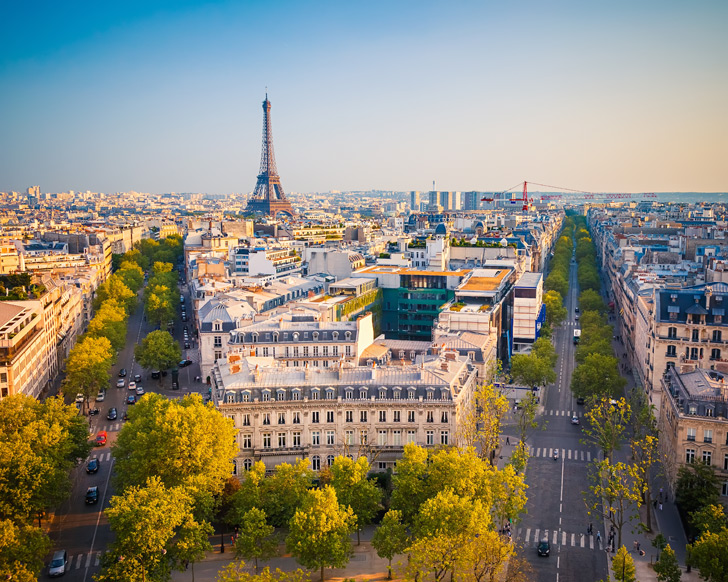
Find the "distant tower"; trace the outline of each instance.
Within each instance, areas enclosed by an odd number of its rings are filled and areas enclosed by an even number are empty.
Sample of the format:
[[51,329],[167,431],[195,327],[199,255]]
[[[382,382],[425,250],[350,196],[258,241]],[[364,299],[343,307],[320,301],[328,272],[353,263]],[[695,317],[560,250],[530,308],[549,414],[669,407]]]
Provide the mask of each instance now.
[[263,106],[264,115],[262,147],[260,170],[254,192],[248,202],[247,210],[254,211],[274,216],[282,212],[294,216],[295,214],[290,203],[285,196],[276,167],[273,147],[272,130],[270,115],[271,103],[266,96]]

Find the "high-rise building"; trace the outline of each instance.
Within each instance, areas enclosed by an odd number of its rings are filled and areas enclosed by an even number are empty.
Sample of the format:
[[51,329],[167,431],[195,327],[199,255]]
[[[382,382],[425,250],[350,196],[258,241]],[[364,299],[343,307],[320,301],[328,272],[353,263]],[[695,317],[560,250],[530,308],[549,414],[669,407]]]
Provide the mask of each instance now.
[[420,210],[421,196],[421,191],[410,191],[410,207],[413,212],[417,212]]

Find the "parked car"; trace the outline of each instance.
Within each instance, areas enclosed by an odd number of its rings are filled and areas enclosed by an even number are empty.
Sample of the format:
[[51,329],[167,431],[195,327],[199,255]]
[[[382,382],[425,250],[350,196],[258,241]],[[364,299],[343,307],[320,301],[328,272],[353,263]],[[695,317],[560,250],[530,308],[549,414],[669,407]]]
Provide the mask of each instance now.
[[98,501],[98,486],[93,486],[88,488],[85,497],[85,504],[96,504]]
[[191,360],[187,359],[184,359],[179,362],[179,367],[181,368],[186,367],[192,364],[193,363]]
[[126,401],[128,405],[134,405],[136,402],[136,398],[134,394],[129,394]]
[[107,435],[106,431],[100,431],[99,433],[98,431],[95,441],[95,445],[98,446],[104,446],[107,442]]
[[117,414],[117,409],[115,407],[111,407],[113,408],[110,408],[107,414],[107,419],[112,421],[117,419],[118,413]]
[[159,379],[161,374],[159,370],[154,370],[153,372],[152,370],[151,377],[154,379]]
[[77,393],[76,397],[75,398],[75,403],[79,404],[83,404],[83,403],[85,399],[84,395],[81,393]]
[[118,373],[118,377],[122,378],[125,377],[126,377],[127,373],[126,369],[124,368],[122,368]]
[[181,318],[183,322],[186,322],[187,320],[187,318],[185,314],[183,313]]
[[142,377],[141,374],[135,374],[134,379],[135,382],[139,383],[142,381]]
[[105,392],[102,390],[100,390],[95,398],[96,402],[103,402],[105,399]]
[[48,577],[56,577],[64,575],[68,568],[68,556],[66,550],[57,550],[53,555],[49,566]]
[[577,405],[584,405],[585,401],[586,400],[582,397],[578,397],[576,400]]
[[97,458],[93,458],[89,460],[87,464],[86,471],[89,474],[96,474],[99,468],[99,461]]
[[117,388],[124,388],[126,385],[126,381],[122,378],[121,378],[117,380],[116,385]]

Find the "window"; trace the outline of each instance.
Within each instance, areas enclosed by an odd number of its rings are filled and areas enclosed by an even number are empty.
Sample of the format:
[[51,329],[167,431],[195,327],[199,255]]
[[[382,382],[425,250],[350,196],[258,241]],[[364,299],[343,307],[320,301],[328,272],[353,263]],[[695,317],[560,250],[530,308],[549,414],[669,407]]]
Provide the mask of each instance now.
[[668,330],[668,339],[676,339],[677,337],[677,328],[675,327],[669,327]]
[[314,423],[319,423],[319,412],[317,411],[313,411],[312,414],[312,418],[311,422]]
[[312,446],[319,446],[320,444],[320,432],[318,431],[312,431],[311,434],[311,442]]
[[448,418],[449,416],[448,411],[443,411],[441,417],[441,422],[443,423],[447,423],[449,422]]
[[214,336],[214,340],[213,347],[218,348],[222,347],[222,337],[220,336]]
[[407,443],[414,443],[416,439],[416,431],[414,430],[408,430],[407,433]]
[[250,426],[251,422],[250,421],[250,415],[251,414],[247,413],[243,415],[243,426]]
[[285,416],[285,412],[279,412],[278,415],[278,424],[281,425],[285,424],[286,423]]
[[415,412],[414,410],[410,410],[407,414],[408,414],[408,422],[414,423],[415,421]]
[[323,356],[326,357],[329,355],[328,345],[324,345],[323,348]]
[[276,400],[279,401],[285,401],[285,391],[283,390],[278,390],[276,396]]
[[222,357],[222,352],[218,350],[217,349],[214,353],[214,360],[220,360]]
[[286,433],[278,433],[278,447],[281,448],[286,446]]
[[724,462],[723,469],[724,471],[728,471],[728,454],[725,454],[724,457]]
[[691,339],[691,341],[696,342],[700,341],[699,340],[699,330],[695,329],[696,330],[692,330]]
[[386,399],[387,395],[386,389],[380,389],[379,392],[379,399]]
[[713,431],[708,429],[704,429],[704,442],[707,443],[712,443],[712,441]]
[[379,422],[386,422],[386,411],[379,411]]
[[345,421],[348,423],[353,422],[353,412],[352,410],[348,410],[346,411],[345,412]]
[[309,348],[308,346],[304,346],[303,349],[303,355],[304,357],[308,357],[309,355]]
[[379,430],[378,433],[378,445],[381,446],[386,446],[387,444],[387,431],[385,430]]
[[697,415],[697,406],[695,405],[690,405],[689,408],[688,414],[693,415]]
[[360,410],[360,422],[367,422],[367,412],[366,410],[362,410],[361,412]]
[[345,394],[346,399],[348,400],[352,400],[353,398],[353,391],[351,390],[347,390]]
[[271,434],[269,433],[263,433],[263,448],[267,449],[271,448]]
[[293,357],[298,357],[299,355],[299,348],[298,346],[294,346],[293,349]]
[[348,445],[354,445],[354,431],[352,430],[346,430],[345,433],[345,444]]
[[707,465],[711,465],[712,461],[712,452],[710,451],[703,451],[702,454],[702,459],[703,463]]
[[333,352],[333,356],[338,356],[339,354],[339,347],[336,345],[332,347]]
[[319,346],[314,346],[313,349],[313,355],[314,357],[318,357],[319,355]]
[[252,435],[248,434],[242,436],[242,448],[244,449],[248,449],[252,448]]
[[300,391],[296,390],[295,389],[292,393],[292,400],[296,401],[300,400]]
[[335,396],[335,394],[333,390],[327,390],[326,393],[326,399],[329,400],[333,400]]
[[301,432],[292,432],[292,443],[293,447],[300,447],[301,445]]
[[270,413],[266,413],[262,414],[262,424],[265,425],[270,425]]
[[367,391],[365,390],[360,390],[359,394],[359,398],[363,400],[365,400],[367,397]]
[[320,461],[320,457],[318,456],[312,456],[311,459],[312,469],[315,471],[319,471],[321,466]]
[[300,412],[293,412],[292,415],[292,423],[295,424],[300,424]]
[[711,354],[710,359],[713,360],[720,360],[721,358],[721,350],[719,349],[714,348],[712,349],[711,350]]
[[426,422],[429,423],[433,423],[434,421],[434,412],[432,411],[428,411],[426,417]]
[[397,410],[395,411],[393,411],[393,422],[400,422],[401,418],[401,411]]
[[429,445],[434,445],[434,432],[433,430],[429,430],[427,431],[426,432],[426,444]]
[[378,469],[381,471],[386,471],[387,467],[387,463],[385,462],[380,462],[382,461],[378,462]]
[[326,432],[326,444],[332,447],[335,443],[335,432],[330,430]]
[[724,496],[728,496],[728,482],[723,482],[722,485],[721,495]]
[[696,429],[694,428],[687,428],[687,440],[690,441],[695,441],[696,437]]
[[674,345],[668,345],[667,348],[666,356],[669,357],[676,357],[676,346]]
[[252,467],[252,459],[244,459],[243,463],[245,471],[249,471]]
[[0,373],[0,382],[3,383],[7,383],[7,373]]
[[394,430],[392,431],[393,437],[393,445],[396,446],[401,446],[401,430]]
[[268,391],[264,391],[262,394],[262,401],[266,401],[264,402],[270,401],[270,392]]
[[411,400],[415,400],[416,398],[416,391],[414,390],[408,390],[408,399]]
[[427,391],[427,400],[433,400],[434,398],[434,390],[431,389]]
[[449,431],[441,431],[440,436],[441,434],[441,444],[444,445],[448,445],[449,437]]
[[318,389],[314,389],[313,391],[312,389],[311,396],[310,394],[312,400],[318,400],[319,398],[319,393]]
[[393,395],[392,395],[394,400],[399,400],[400,398],[400,390],[397,389],[393,391]]
[[329,423],[333,423],[334,421],[334,411],[327,411],[326,414],[326,422]]
[[214,325],[214,331],[221,331],[221,323],[219,322],[215,322]]
[[351,350],[351,345],[347,345],[345,348],[345,354],[348,358],[349,357],[352,355]]
[[709,417],[713,417],[714,415],[714,409],[711,407],[706,407],[705,414],[705,416]]
[[686,449],[686,463],[693,463],[695,459],[695,450],[693,449]]
[[712,341],[715,342],[721,342],[722,340],[722,332],[719,330],[714,330],[712,334]]
[[333,464],[334,460],[334,455],[328,455],[327,458],[327,465],[330,466]]
[[368,434],[367,430],[360,430],[360,444],[365,446],[368,442]]

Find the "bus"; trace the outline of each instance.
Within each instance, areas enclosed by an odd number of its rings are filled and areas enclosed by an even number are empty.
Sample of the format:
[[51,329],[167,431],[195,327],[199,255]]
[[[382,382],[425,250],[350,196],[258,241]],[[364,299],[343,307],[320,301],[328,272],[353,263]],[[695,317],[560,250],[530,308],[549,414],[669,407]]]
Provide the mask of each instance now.
[[575,329],[577,330],[574,330],[573,341],[574,345],[579,344],[580,341],[581,331],[580,329]]

